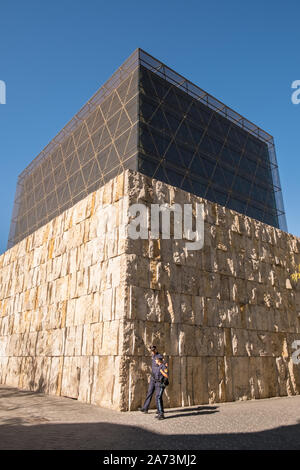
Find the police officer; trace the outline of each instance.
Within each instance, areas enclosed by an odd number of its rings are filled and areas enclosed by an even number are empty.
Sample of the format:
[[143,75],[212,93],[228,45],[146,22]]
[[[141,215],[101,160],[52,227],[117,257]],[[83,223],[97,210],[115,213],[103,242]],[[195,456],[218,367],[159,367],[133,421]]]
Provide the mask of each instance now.
[[155,359],[157,366],[155,373],[155,390],[156,394],[157,418],[161,420],[165,419],[164,415],[163,396],[164,391],[169,382],[168,379],[168,365],[163,362],[163,358],[159,353]]
[[146,398],[144,404],[142,408],[139,408],[139,412],[140,411],[144,413],[148,413],[148,411],[151,401],[153,395],[156,388],[155,385],[155,376],[157,375],[157,371],[159,367],[156,361],[156,359],[159,355],[156,346],[152,345],[150,348],[151,353],[152,357],[152,371],[149,385]]

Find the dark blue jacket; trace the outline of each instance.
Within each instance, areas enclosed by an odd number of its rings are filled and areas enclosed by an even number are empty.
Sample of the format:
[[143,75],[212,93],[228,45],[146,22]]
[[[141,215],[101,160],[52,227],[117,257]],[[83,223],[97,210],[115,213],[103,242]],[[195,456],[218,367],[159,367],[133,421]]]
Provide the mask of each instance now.
[[163,377],[168,378],[168,367],[164,363],[158,366],[157,367],[154,374],[154,378],[157,382],[161,382],[161,380]]
[[152,375],[153,373],[154,377],[159,367],[156,363],[156,359],[159,354],[158,351],[156,354],[152,356]]

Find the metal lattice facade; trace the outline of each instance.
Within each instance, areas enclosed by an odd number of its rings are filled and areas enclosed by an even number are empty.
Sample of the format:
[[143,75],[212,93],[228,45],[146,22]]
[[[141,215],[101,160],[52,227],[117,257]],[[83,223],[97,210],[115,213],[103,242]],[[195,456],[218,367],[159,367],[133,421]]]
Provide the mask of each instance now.
[[136,169],[138,124],[138,64],[134,57],[130,57],[125,63],[56,137],[19,177],[11,226],[8,247],[12,246],[61,213],[120,173],[129,168]]
[[213,201],[271,225],[287,230],[273,138],[268,134],[145,52],[138,49],[132,55],[19,177],[8,246],[10,247],[127,168],[133,169]]
[[273,185],[272,170],[267,144],[179,89],[175,86],[142,66],[140,78],[140,138],[139,171],[170,184],[225,206],[274,226],[278,226],[278,216],[274,192],[281,189]]

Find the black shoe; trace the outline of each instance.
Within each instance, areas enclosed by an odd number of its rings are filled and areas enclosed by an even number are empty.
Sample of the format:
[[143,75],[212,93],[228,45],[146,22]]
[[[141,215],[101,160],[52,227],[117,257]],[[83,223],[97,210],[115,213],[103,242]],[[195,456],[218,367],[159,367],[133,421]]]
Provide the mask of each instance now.
[[147,410],[143,408],[138,408],[138,412],[139,411],[146,414],[148,413],[148,410]]
[[163,414],[159,415],[158,416],[158,420],[164,420],[165,418]]

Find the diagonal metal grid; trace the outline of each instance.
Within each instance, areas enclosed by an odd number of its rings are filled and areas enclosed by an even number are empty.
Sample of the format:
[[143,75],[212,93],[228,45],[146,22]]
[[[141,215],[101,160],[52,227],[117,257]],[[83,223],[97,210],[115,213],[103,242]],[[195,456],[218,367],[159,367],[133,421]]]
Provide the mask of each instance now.
[[273,137],[159,61],[138,48],[19,176],[8,244],[8,249],[129,167],[166,182],[279,228],[287,230]]
[[9,248],[64,211],[103,185],[109,180],[128,168],[136,169],[138,110],[138,68],[137,53],[134,53],[118,70],[111,78],[91,99],[60,133],[51,142],[31,164],[19,176],[8,244]]
[[273,137],[238,114],[145,52],[141,50],[139,110],[140,126],[139,151],[139,171],[259,220],[287,231],[287,228]]

